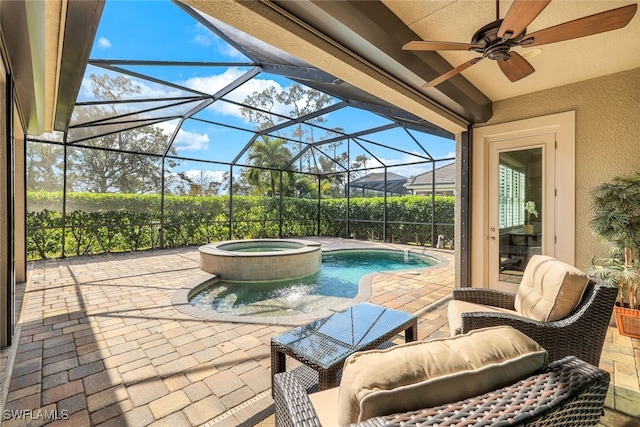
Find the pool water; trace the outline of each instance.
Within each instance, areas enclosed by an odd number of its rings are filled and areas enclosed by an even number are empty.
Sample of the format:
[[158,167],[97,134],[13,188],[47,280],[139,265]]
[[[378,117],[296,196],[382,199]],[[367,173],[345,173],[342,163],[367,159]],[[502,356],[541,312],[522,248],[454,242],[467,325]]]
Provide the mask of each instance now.
[[355,297],[358,293],[360,279],[367,274],[380,271],[405,270],[430,267],[436,263],[433,258],[413,253],[388,250],[350,250],[325,253],[322,257],[322,269],[317,273],[303,278],[273,282],[240,282],[218,281],[200,291],[190,298],[190,304],[201,309],[234,315],[276,316],[306,313],[338,304]]
[[291,248],[285,247],[274,247],[260,246],[257,246],[253,247],[249,247],[238,249],[234,249],[233,252],[263,252],[282,251],[291,250]]

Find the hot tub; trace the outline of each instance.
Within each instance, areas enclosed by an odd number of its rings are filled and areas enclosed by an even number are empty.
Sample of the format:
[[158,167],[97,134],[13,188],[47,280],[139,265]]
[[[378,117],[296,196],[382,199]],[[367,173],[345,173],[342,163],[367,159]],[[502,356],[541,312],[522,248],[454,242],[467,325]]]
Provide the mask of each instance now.
[[205,271],[217,275],[221,280],[236,281],[268,281],[289,279],[306,276],[317,272],[321,269],[322,257],[320,243],[309,241],[286,239],[250,239],[219,242],[205,245],[199,248],[200,256],[200,268]]

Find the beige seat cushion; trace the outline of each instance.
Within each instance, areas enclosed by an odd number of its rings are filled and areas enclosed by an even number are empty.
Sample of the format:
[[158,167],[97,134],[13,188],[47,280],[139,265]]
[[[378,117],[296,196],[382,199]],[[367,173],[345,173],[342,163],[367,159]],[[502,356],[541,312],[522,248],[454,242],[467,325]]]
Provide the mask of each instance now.
[[540,321],[553,321],[560,320],[568,316],[576,307],[579,303],[589,280],[585,273],[570,265],[548,256],[540,255],[534,255],[529,261],[525,269],[523,277],[515,297],[515,309],[521,316]]
[[459,300],[451,300],[448,305],[447,314],[451,336],[456,335],[456,331],[461,329],[462,317],[462,313],[467,312],[498,312],[515,315],[521,315],[514,310],[510,310],[497,307],[493,307]]
[[339,427],[338,420],[336,414],[336,410],[338,402],[339,387],[336,387],[311,394],[309,394],[309,399],[315,410],[322,427]]
[[474,330],[470,333],[446,338],[404,344],[383,350],[373,350],[354,354],[345,361],[338,399],[337,416],[339,425],[345,425],[377,416],[435,406],[464,399],[509,385],[543,367],[546,362],[547,352],[530,338],[517,330],[507,326]]

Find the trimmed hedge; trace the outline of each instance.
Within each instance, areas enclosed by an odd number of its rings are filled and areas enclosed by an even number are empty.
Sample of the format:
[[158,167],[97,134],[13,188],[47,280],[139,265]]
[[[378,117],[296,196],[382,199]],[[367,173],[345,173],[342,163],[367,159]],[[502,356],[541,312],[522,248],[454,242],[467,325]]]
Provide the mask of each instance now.
[[[421,245],[431,244],[432,198],[420,196],[405,196],[387,197],[387,225],[385,233],[382,221],[385,213],[383,197],[343,199],[328,199],[278,198],[247,196],[216,196],[212,197],[166,196],[164,200],[164,216],[161,208],[163,203],[160,195],[67,193],[67,214],[62,216],[62,192],[27,192],[27,255],[30,260],[103,253],[141,250],[159,247],[174,247],[205,244],[215,241],[234,239],[312,236],[347,237],[362,239],[402,242],[414,242]],[[448,240],[453,240],[454,197],[438,195],[435,199],[435,235],[444,235]],[[230,202],[232,206],[233,224],[230,230]],[[282,231],[280,227],[280,208],[282,204]],[[349,228],[350,236],[347,236],[347,209]]]

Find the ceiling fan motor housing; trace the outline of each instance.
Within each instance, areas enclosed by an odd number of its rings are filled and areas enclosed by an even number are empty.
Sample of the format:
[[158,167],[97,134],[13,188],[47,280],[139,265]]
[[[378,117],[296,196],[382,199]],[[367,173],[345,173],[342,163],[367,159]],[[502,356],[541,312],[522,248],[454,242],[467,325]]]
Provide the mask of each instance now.
[[519,45],[526,33],[526,30],[514,38],[504,40],[496,35],[502,23],[502,20],[497,20],[488,24],[481,28],[473,35],[471,44],[480,46],[470,49],[481,54],[485,57],[494,60],[510,60],[509,50],[514,46]]

